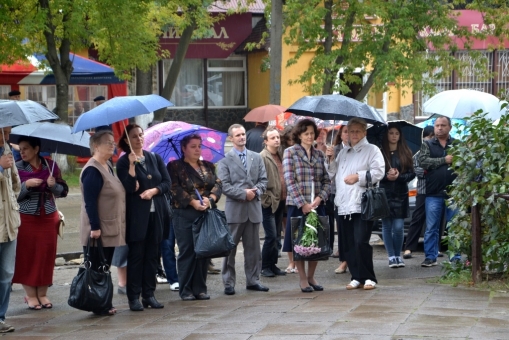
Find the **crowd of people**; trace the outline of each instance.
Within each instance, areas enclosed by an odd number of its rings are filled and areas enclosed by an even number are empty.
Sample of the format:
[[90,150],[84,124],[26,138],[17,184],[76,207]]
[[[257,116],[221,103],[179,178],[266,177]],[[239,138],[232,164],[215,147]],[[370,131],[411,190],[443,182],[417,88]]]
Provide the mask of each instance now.
[[[173,257],[173,262],[165,263],[166,271],[173,265],[171,286],[178,290],[182,301],[209,300],[206,281],[210,260],[195,257],[192,223],[221,199],[225,199],[225,216],[235,245],[242,241],[247,290],[266,292],[270,289],[260,282],[260,276],[273,277],[296,273],[302,293],[325,290],[315,277],[318,261],[294,261],[291,218],[306,215],[312,210],[321,216],[329,216],[331,249],[334,245],[334,231],[337,230],[338,242],[336,254],[340,263],[335,273],[351,272],[351,281],[345,289],[374,289],[377,284],[370,241],[372,222],[361,219],[361,197],[370,182],[385,189],[391,215],[382,220],[383,236],[390,268],[405,267],[403,259],[413,256],[425,216],[427,223],[424,241],[425,257],[422,267],[435,266],[438,255],[438,234],[441,212],[445,208],[449,219],[454,212],[445,207],[446,189],[452,182],[455,174],[448,168],[452,157],[446,153],[453,140],[449,135],[451,124],[447,117],[436,119],[433,135],[427,129],[420,152],[413,157],[397,124],[390,123],[380,148],[367,141],[367,124],[363,119],[353,118],[340,128],[332,146],[326,143],[326,134],[319,130],[313,120],[304,119],[280,132],[275,127],[258,125],[249,142],[244,126],[234,123],[227,131],[233,147],[217,165],[202,159],[202,138],[196,134],[187,135],[180,143],[182,157],[166,164],[158,154],[143,150],[144,130],[136,124],[129,124],[117,145],[110,129],[98,131],[90,139],[91,158],[82,169],[80,183],[82,197],[80,237],[84,251],[89,243],[97,250],[95,239],[101,239],[105,260],[95,250],[90,253],[91,269],[97,269],[102,261],[126,269],[125,282],[118,287],[124,288],[131,311],[165,307],[154,296],[161,253],[168,253],[168,242],[177,242],[179,252],[176,264],[173,252],[162,258]],[[14,329],[4,322],[12,283],[22,284],[26,294],[25,300],[30,309],[53,308],[46,291],[52,283],[59,219],[55,199],[67,196],[68,188],[55,162],[40,156],[40,140],[28,137],[19,140],[21,160],[15,163],[8,144],[10,128],[2,128],[0,139],[0,277],[0,325],[3,333]],[[235,295],[236,287],[236,246],[222,262],[221,274],[225,295]],[[408,183],[417,175],[419,182],[417,203],[407,241],[404,247],[403,221],[409,214]],[[288,253],[289,266],[284,271],[277,266],[280,251]],[[117,311],[110,300],[106,309],[92,311],[99,315],[114,315]],[[114,170],[111,160],[117,146],[123,151]],[[259,240],[259,228],[264,228],[265,238],[262,247]],[[259,153],[245,147],[261,143]]]

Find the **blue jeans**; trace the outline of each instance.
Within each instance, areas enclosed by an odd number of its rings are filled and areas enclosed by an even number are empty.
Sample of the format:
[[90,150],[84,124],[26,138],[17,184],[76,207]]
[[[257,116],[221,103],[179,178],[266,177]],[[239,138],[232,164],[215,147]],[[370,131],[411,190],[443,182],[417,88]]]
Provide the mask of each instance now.
[[161,242],[160,246],[164,269],[166,274],[167,280],[170,285],[174,283],[178,282],[177,266],[175,254],[175,236],[174,227],[170,221],[170,226],[169,237]]
[[424,246],[425,258],[434,261],[438,258],[440,229],[444,208],[446,215],[446,222],[447,224],[456,212],[445,206],[445,199],[442,197],[426,197],[425,205],[426,215],[426,230],[424,236]]
[[382,227],[383,241],[387,252],[389,257],[394,257],[392,256],[400,257],[404,239],[404,232],[403,228],[404,224],[404,218],[382,218]]
[[277,226],[282,224],[282,220],[285,207],[285,201],[281,201],[275,213],[272,213],[272,207],[264,208],[262,206],[263,222],[263,226],[265,234],[264,243],[262,249],[262,270],[265,269],[275,270],[278,259],[278,235],[280,237],[280,232],[279,235]]
[[15,264],[16,248],[17,240],[13,240],[8,242],[0,243],[0,321],[4,321],[6,312],[8,307],[11,289],[11,283],[14,273]]

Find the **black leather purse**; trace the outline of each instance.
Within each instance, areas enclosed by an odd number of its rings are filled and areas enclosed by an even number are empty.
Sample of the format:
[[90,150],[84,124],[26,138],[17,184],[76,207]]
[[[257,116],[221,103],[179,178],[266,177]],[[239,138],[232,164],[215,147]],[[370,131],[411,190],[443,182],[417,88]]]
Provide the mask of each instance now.
[[390,210],[387,198],[386,197],[384,189],[379,187],[374,187],[372,183],[370,171],[367,171],[366,174],[367,190],[362,194],[361,203],[361,219],[368,221],[374,221],[390,216]]
[[70,295],[68,299],[68,303],[71,307],[82,310],[97,313],[102,313],[109,310],[112,306],[113,290],[111,275],[109,268],[104,255],[101,239],[97,239],[97,246],[95,250],[99,252],[100,256],[100,262],[98,268],[91,268],[92,264],[90,261],[90,243],[96,241],[89,238],[85,254],[84,261],[72,283],[70,289]]

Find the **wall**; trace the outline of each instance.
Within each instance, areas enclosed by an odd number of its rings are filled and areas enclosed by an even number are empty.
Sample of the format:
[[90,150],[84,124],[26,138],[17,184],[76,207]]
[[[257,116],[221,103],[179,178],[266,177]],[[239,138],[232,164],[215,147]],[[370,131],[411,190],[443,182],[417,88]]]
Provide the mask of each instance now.
[[269,104],[270,82],[270,69],[262,73],[261,68],[263,58],[268,57],[268,53],[264,51],[260,52],[255,52],[247,54],[247,69],[248,91],[248,108],[254,108]]
[[208,109],[208,125],[205,120],[204,108],[198,109],[191,109],[167,110],[165,117],[165,121],[183,121],[192,124],[196,124],[206,126],[220,131],[227,132],[228,129],[232,124],[237,123],[244,125],[247,130],[253,126],[253,124],[247,124],[243,121],[243,117],[247,114],[248,109],[244,108]]

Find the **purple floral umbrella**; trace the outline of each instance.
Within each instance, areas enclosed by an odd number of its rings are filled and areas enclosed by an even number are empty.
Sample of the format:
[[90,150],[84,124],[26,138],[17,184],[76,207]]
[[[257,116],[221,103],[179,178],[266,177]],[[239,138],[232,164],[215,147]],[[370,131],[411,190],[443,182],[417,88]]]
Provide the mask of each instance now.
[[224,145],[227,137],[226,133],[217,131],[210,128],[178,121],[170,121],[155,125],[146,130],[143,149],[152,152],[159,154],[166,163],[181,158],[181,151],[180,142],[186,136],[192,134],[197,134],[201,136],[202,140],[202,159],[215,163],[224,158]]

